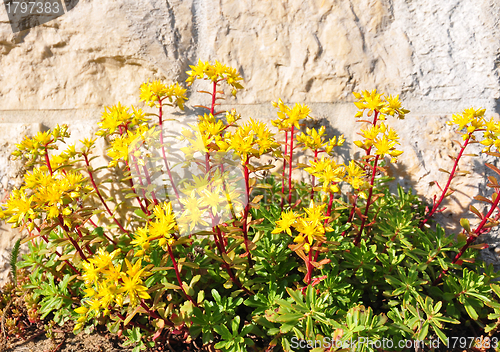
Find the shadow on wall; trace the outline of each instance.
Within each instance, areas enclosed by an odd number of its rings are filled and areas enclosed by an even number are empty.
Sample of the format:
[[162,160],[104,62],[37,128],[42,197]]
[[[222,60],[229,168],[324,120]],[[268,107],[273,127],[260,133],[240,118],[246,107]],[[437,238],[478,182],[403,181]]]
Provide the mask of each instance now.
[[61,16],[74,8],[78,4],[79,0],[51,0],[4,0],[4,5],[9,18],[9,22],[11,26],[13,33],[15,33],[41,25]]

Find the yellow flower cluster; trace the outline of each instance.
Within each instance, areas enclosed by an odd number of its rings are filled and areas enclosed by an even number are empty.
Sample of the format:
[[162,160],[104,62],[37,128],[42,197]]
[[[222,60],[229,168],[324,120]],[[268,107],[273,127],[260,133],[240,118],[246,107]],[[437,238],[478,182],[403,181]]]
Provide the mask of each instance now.
[[[118,133],[120,134],[125,132],[124,128],[130,129],[147,121],[148,121],[144,113],[141,109],[135,109],[132,105],[132,113],[129,108],[118,103],[117,105],[110,107],[106,107],[102,115],[101,120],[98,124],[100,130],[96,132],[96,135],[101,136],[112,135],[118,128]],[[123,128],[123,130],[119,130]]]
[[177,218],[180,234],[188,234],[192,233],[194,229],[200,226],[210,226],[207,220],[219,217],[231,210],[237,213],[243,209],[242,195],[239,191],[237,182],[229,182],[235,177],[226,172],[222,173],[219,168],[215,168],[215,171],[199,176],[194,175],[192,180],[183,184],[181,190],[184,195],[180,200],[183,205],[183,211]]
[[500,151],[500,121],[494,121],[492,117],[490,120],[484,123],[484,139],[480,143],[486,147],[483,150],[483,152],[490,152],[492,147],[496,148],[497,152]]
[[306,133],[302,133],[297,136],[297,142],[304,144],[303,150],[310,149],[314,151],[318,151],[323,150],[327,153],[330,154],[335,146],[342,146],[346,140],[342,134],[338,139],[338,141],[336,136],[329,140],[330,141],[325,141],[323,137],[326,132],[325,126],[321,126],[319,130],[307,128]]
[[141,248],[136,252],[135,256],[143,256],[150,247],[150,242],[154,240],[159,240],[158,243],[161,246],[167,245],[169,246],[173,244],[175,240],[172,234],[178,231],[178,227],[176,221],[171,202],[163,202],[163,203],[155,205],[153,210],[154,220],[151,221],[144,227],[139,228],[134,235],[134,240],[130,242],[133,246]]
[[365,179],[366,175],[365,171],[353,161],[350,161],[348,166],[341,164],[337,164],[335,160],[323,157],[319,160],[315,161],[311,161],[311,166],[304,169],[307,172],[312,176],[316,177],[319,181],[323,183],[322,187],[322,191],[328,193],[333,193],[340,192],[339,183],[343,181],[348,183],[356,190],[362,190],[367,188],[368,184]]
[[116,166],[119,161],[128,161],[130,156],[138,158],[141,157],[141,151],[139,151],[140,146],[146,143],[149,147],[154,146],[158,139],[160,131],[156,126],[150,127],[146,124],[142,124],[133,130],[128,130],[123,134],[115,136],[112,140],[107,151],[108,156],[112,159],[109,164],[109,166]]
[[152,274],[143,268],[141,259],[137,260],[133,266],[126,258],[124,261],[127,271],[122,271],[123,262],[116,258],[120,253],[119,249],[109,253],[102,246],[95,255],[86,262],[83,263],[83,272],[82,277],[86,287],[85,292],[84,305],[74,310],[80,316],[74,330],[76,331],[80,330],[85,322],[89,317],[93,317],[97,318],[108,315],[113,307],[121,307],[126,304],[133,308],[139,304],[140,299],[147,299],[151,298],[141,279]]
[[226,151],[233,150],[241,159],[244,165],[251,156],[258,157],[264,154],[271,152],[277,153],[279,145],[274,138],[274,134],[270,132],[266,124],[266,123],[250,118],[247,122],[236,129],[233,133],[227,132],[222,140],[216,142],[220,151]]
[[191,70],[187,71],[188,77],[186,81],[189,87],[196,79],[205,79],[209,80],[213,82],[217,82],[221,80],[226,80],[227,84],[232,87],[232,94],[236,95],[238,89],[243,89],[243,86],[239,83],[242,79],[237,70],[231,67],[226,66],[222,64],[217,61],[213,64],[208,61],[205,62],[200,59],[197,65],[194,66],[190,66]]
[[310,113],[310,109],[308,106],[297,103],[291,108],[285,105],[281,99],[279,99],[278,102],[272,102],[272,105],[280,111],[277,112],[278,118],[272,121],[273,126],[277,127],[277,128],[282,130],[286,130],[295,125],[295,128],[300,128],[299,121],[308,117]]
[[365,188],[369,185],[365,180],[366,175],[364,169],[359,166],[351,159],[348,166],[345,167],[347,174],[343,180],[348,183],[355,189],[357,190]]
[[464,141],[469,138],[476,141],[476,137],[473,133],[477,131],[484,131],[483,137],[485,138],[480,143],[485,146],[482,152],[490,152],[492,147],[495,147],[499,151],[500,143],[498,137],[500,134],[500,123],[492,118],[488,121],[484,115],[486,110],[483,108],[476,109],[472,108],[465,109],[461,114],[455,114],[452,116],[452,120],[447,122],[448,125],[457,125],[457,132],[462,132],[465,128],[465,132],[462,133],[462,137]]
[[410,111],[403,108],[398,95],[394,97],[391,95],[384,97],[382,93],[377,93],[376,89],[371,91],[372,92],[364,91],[362,93],[354,92],[353,94],[357,100],[354,103],[359,110],[354,117],[362,117],[365,110],[368,110],[368,117],[375,111],[380,113],[378,117],[379,120],[385,120],[385,115],[396,116],[400,119],[404,119],[405,115]]
[[52,175],[42,167],[26,173],[24,179],[25,185],[18,190],[14,190],[10,195],[5,205],[6,209],[2,212],[2,216],[8,223],[12,223],[16,227],[22,225],[24,221],[37,219],[42,217],[42,213],[46,214],[47,219],[57,218],[60,214],[68,216],[74,212],[76,205],[74,201],[93,189],[85,184],[87,181],[83,175],[74,171],[60,172],[56,172]]
[[148,106],[152,107],[156,105],[159,101],[169,100],[169,105],[174,106],[178,106],[182,110],[184,110],[184,104],[187,99],[186,94],[187,90],[181,87],[177,82],[168,86],[161,82],[162,81],[157,80],[157,81],[143,83],[140,88],[140,101],[144,101]]
[[193,158],[196,153],[207,153],[211,151],[216,151],[220,148],[216,144],[224,139],[224,132],[237,121],[239,120],[240,116],[235,113],[235,111],[226,114],[226,124],[220,119],[218,119],[210,113],[198,116],[198,123],[195,125],[189,125],[190,129],[183,128],[180,139],[182,141],[189,141],[188,146],[180,149],[188,161]]
[[[332,231],[331,227],[325,227],[324,222],[327,217],[323,215],[326,204],[316,205],[312,204],[307,208],[305,208],[305,214],[298,214],[291,210],[282,212],[280,220],[276,220],[276,226],[272,233],[275,234],[285,232],[294,238],[294,242],[302,244],[305,252],[309,252],[310,249],[314,241],[325,241],[325,231]],[[298,234],[294,235],[292,229]]]
[[343,164],[337,164],[335,160],[323,156],[322,158],[316,161],[311,161],[311,166],[304,169],[307,172],[318,179],[318,181],[323,183],[323,191],[329,193],[333,193],[340,192],[340,187],[339,189],[338,183],[342,182],[345,174],[345,168]]
[[56,142],[60,141],[69,136],[67,125],[60,126],[58,125],[51,131],[39,132],[33,137],[25,137],[22,142],[16,145],[16,150],[11,154],[18,158],[24,158],[33,162],[39,155],[45,155],[47,150],[57,149]]
[[361,129],[362,133],[360,134],[366,139],[363,141],[354,141],[355,145],[363,149],[368,150],[373,146],[376,149],[375,154],[383,157],[386,155],[391,155],[391,162],[395,162],[397,157],[401,155],[404,152],[395,149],[397,144],[399,144],[398,140],[399,138],[396,131],[393,129],[388,127],[383,123],[379,124],[381,125],[371,126],[365,130]]

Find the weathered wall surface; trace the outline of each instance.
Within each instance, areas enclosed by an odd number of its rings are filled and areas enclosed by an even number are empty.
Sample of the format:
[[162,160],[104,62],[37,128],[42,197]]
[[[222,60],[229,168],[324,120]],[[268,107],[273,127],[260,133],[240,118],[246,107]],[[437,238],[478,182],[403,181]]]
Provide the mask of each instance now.
[[[284,1],[232,0],[80,0],[77,6],[65,15],[38,27],[13,34],[4,7],[0,10],[0,198],[19,183],[19,165],[8,158],[17,142],[25,135],[63,123],[73,124],[75,137],[84,137],[90,133],[105,105],[138,103],[138,86],[148,79],[183,80],[188,66],[200,59],[215,59],[239,69],[245,81],[245,90],[234,100],[228,100],[227,104],[237,107],[243,115],[267,119],[275,114],[269,102],[280,98],[289,103],[301,102],[310,104],[314,116],[334,134],[344,133],[350,143],[356,137],[352,91],[377,89],[390,94],[399,94],[411,112],[404,121],[389,121],[399,130],[405,154],[391,172],[403,185],[415,187],[422,196],[431,198],[438,190],[429,184],[435,180],[443,182],[446,175],[437,172],[438,167],[448,168],[451,162],[447,155],[457,151],[456,134],[443,123],[453,114],[471,106],[488,108],[487,115],[497,115],[500,110],[500,87],[498,69],[500,62],[499,3],[493,0],[452,0],[442,1],[420,0],[292,0]],[[461,190],[447,202],[450,210],[467,208],[473,196],[484,191],[485,170],[480,159],[464,158],[462,167],[477,172],[471,178],[456,180],[455,186]],[[14,235],[3,224],[0,230],[0,266],[4,263]],[[192,93],[193,105],[205,97]],[[355,153],[354,147],[341,150],[346,155]]]

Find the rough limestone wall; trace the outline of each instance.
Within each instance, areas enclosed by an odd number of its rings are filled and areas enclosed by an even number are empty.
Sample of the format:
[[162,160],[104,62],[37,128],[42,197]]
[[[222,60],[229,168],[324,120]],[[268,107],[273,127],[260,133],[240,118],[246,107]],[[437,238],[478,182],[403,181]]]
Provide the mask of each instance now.
[[[146,79],[185,80],[187,67],[200,59],[215,59],[238,68],[245,81],[245,89],[236,99],[226,101],[245,116],[267,119],[275,114],[270,102],[279,98],[289,103],[300,102],[310,104],[317,124],[325,124],[331,134],[344,133],[349,143],[357,138],[352,91],[376,89],[391,94],[400,94],[404,104],[411,112],[404,121],[389,121],[400,133],[405,154],[391,172],[404,187],[412,186],[428,200],[438,191],[431,181],[444,182],[446,175],[437,171],[439,167],[450,168],[451,162],[447,155],[458,151],[453,130],[444,124],[451,114],[471,106],[488,108],[487,114],[498,116],[500,92],[498,69],[500,62],[499,3],[494,0],[294,0],[270,1],[248,0],[80,0],[77,6],[65,15],[38,27],[13,34],[4,7],[0,9],[0,199],[20,183],[20,164],[8,159],[16,143],[26,135],[64,123],[71,125],[74,139],[90,136],[105,105],[138,103],[138,87]],[[464,158],[461,168],[475,171],[471,178],[454,180],[459,191],[447,203],[450,216],[445,213],[441,220],[453,229],[476,194],[485,194],[486,172],[483,159]],[[6,277],[5,262],[16,234],[2,224],[0,230],[0,280]],[[349,144],[339,152],[345,159],[357,151]],[[205,98],[194,92],[191,96],[194,105]]]

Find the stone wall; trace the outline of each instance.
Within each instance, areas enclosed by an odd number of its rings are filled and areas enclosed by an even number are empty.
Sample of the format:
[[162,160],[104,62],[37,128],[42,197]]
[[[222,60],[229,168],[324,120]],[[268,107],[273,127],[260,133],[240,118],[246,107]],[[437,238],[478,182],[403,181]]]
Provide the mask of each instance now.
[[[446,176],[436,169],[450,167],[451,161],[447,155],[457,152],[456,135],[445,123],[451,114],[472,106],[487,108],[487,115],[498,116],[500,92],[498,69],[500,62],[499,3],[494,0],[287,0],[260,1],[256,0],[80,0],[74,9],[63,16],[35,28],[13,34],[4,7],[0,9],[0,199],[20,183],[19,164],[10,160],[9,155],[23,136],[64,123],[71,125],[74,138],[89,136],[105,105],[138,103],[138,87],[147,79],[184,80],[186,70],[199,59],[216,59],[239,70],[245,81],[245,89],[236,99],[225,102],[246,116],[267,119],[275,114],[270,102],[279,98],[289,103],[300,102],[309,104],[318,124],[326,124],[332,134],[344,133],[349,143],[357,138],[352,91],[376,89],[389,94],[400,94],[404,104],[411,112],[404,121],[389,121],[400,133],[405,154],[391,172],[403,186],[411,186],[429,200],[438,190],[431,181],[444,181]],[[441,220],[453,228],[476,194],[485,194],[485,171],[483,159],[463,158],[462,167],[475,172],[470,178],[456,180],[455,187],[461,190],[448,200],[448,206],[456,215],[449,220],[446,215]],[[4,264],[15,234],[2,225],[0,229],[0,267]],[[340,152],[346,157],[355,153],[355,147],[348,146]],[[205,97],[192,93],[190,98],[196,105]]]

